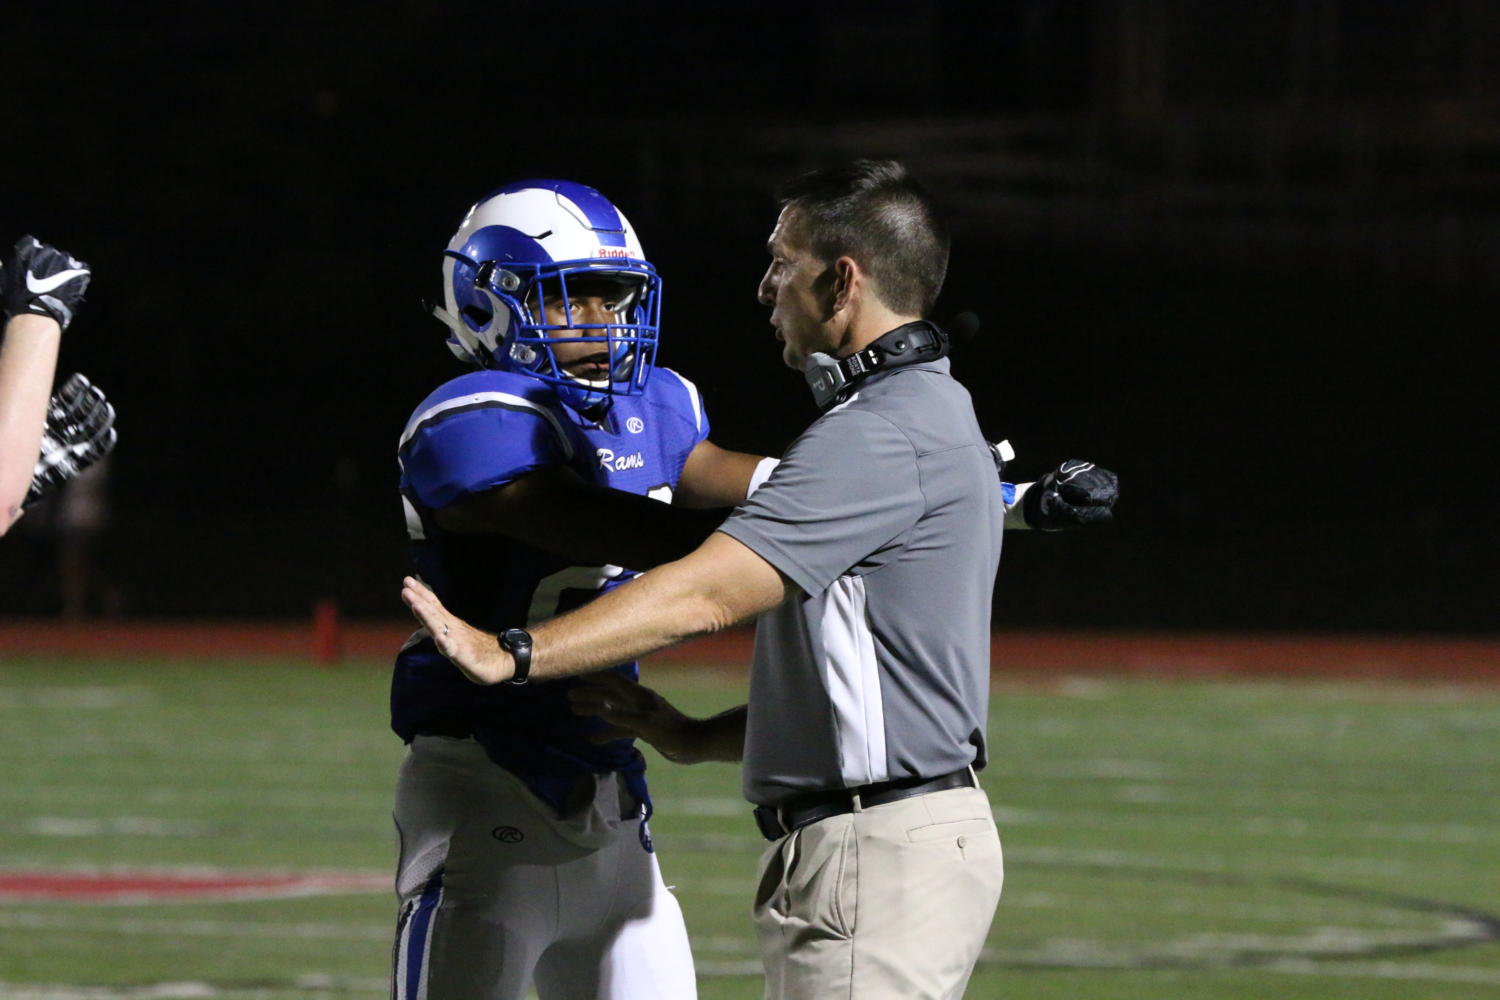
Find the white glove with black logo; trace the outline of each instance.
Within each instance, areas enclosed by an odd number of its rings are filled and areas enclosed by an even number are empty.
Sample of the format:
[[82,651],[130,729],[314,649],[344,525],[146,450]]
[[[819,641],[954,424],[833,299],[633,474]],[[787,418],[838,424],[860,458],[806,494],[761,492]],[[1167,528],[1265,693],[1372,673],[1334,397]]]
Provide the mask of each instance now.
[[50,400],[39,457],[23,508],[30,507],[105,457],[115,445],[117,437],[114,427],[115,411],[102,392],[81,374],[73,374]]
[[89,266],[63,251],[43,243],[30,236],[24,236],[16,244],[11,258],[4,270],[3,295],[6,318],[27,313],[48,316],[55,320],[66,330],[84,296],[91,274]]

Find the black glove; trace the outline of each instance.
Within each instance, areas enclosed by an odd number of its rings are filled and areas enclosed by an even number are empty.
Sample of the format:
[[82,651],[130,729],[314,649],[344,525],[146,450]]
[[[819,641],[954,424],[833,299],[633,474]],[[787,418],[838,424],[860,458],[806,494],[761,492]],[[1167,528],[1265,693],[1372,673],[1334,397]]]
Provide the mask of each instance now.
[[117,437],[114,427],[115,411],[101,391],[80,374],[73,374],[50,400],[45,428],[31,486],[22,507],[27,509],[103,458],[114,447]]
[[1064,528],[1109,522],[1112,518],[1113,507],[1118,498],[1118,478],[1115,473],[1084,460],[1066,460],[1055,470],[1047,473],[1027,490],[1023,498],[1023,513],[1028,526],[1042,530],[1059,530]]
[[4,269],[4,307],[7,318],[28,313],[48,316],[56,320],[64,330],[68,327],[89,283],[91,272],[87,264],[30,236],[24,236],[16,244],[10,261]]

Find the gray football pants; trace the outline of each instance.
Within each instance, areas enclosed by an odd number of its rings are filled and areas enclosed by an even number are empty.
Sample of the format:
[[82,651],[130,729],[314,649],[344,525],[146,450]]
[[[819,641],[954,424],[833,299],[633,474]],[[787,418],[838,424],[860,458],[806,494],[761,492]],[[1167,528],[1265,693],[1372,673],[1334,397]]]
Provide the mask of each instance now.
[[679,904],[663,883],[655,855],[645,852],[639,840],[640,817],[621,820],[622,804],[631,802],[615,775],[602,777],[589,806],[561,821],[516,778],[492,763],[475,741],[423,735],[415,739],[399,776],[394,817],[402,840],[397,882],[400,912],[393,967],[395,1000],[522,1000],[533,981],[542,1000],[622,1000],[645,997],[685,1000],[696,998],[693,965]]

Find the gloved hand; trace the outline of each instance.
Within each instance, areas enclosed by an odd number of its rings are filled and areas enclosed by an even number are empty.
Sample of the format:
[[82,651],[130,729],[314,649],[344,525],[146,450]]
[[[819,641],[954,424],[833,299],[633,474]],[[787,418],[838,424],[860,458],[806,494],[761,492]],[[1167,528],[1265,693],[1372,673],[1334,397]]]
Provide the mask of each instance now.
[[30,507],[103,458],[115,445],[117,437],[114,427],[115,411],[101,391],[81,374],[72,375],[51,399],[45,428],[31,486],[22,508]]
[[1066,460],[1027,489],[1022,499],[1025,521],[1034,529],[1055,530],[1110,521],[1119,494],[1117,474],[1084,460]]
[[11,258],[3,271],[3,290],[4,308],[7,318],[26,313],[48,316],[56,320],[65,331],[84,296],[91,274],[89,266],[66,253],[41,242],[30,236],[24,236],[16,244]]

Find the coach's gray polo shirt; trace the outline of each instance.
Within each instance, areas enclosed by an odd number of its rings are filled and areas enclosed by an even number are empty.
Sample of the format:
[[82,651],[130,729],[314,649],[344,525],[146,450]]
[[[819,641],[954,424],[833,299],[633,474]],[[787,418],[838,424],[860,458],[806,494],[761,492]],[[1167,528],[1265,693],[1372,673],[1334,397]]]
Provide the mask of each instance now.
[[744,760],[744,794],[752,803],[776,805],[797,794],[907,777],[933,777],[985,761],[991,596],[1001,548],[1004,512],[994,462],[978,427],[968,392],[949,375],[947,360],[896,369],[867,379],[850,400],[823,414],[790,448],[771,476],[719,529],[751,548],[799,586],[804,594],[761,616],[757,625]]

